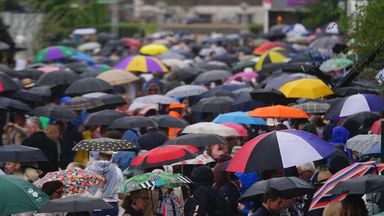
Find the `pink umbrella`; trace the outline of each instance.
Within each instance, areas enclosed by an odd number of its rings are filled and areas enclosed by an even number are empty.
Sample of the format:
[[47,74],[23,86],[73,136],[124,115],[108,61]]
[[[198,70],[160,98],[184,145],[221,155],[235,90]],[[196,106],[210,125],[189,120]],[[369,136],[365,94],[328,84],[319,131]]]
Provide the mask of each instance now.
[[219,123],[226,126],[227,126],[236,130],[240,136],[245,137],[249,136],[248,135],[248,132],[246,128],[243,125],[235,123],[225,122],[223,123]]
[[55,71],[61,70],[61,67],[59,66],[42,66],[44,67],[40,67],[36,69],[45,73],[47,73]]
[[371,129],[370,129],[373,134],[376,134],[380,135],[381,133],[381,121],[384,121],[384,118],[382,118],[376,121],[372,124]]
[[242,72],[235,74],[230,77],[226,80],[226,83],[228,83],[235,80],[246,81],[251,81],[252,79],[256,79],[258,78],[258,74],[255,72]]

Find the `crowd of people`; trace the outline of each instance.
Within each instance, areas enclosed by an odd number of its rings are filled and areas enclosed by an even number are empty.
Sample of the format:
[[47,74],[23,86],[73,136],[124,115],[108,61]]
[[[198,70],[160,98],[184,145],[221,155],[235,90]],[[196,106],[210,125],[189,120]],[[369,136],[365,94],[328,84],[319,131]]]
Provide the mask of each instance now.
[[[313,193],[288,198],[285,193],[277,188],[269,187],[251,201],[244,201],[240,198],[254,183],[274,178],[295,176],[310,184],[313,188],[320,189],[328,179],[353,163],[370,160],[377,155],[369,155],[349,149],[346,144],[349,139],[359,134],[374,133],[370,128],[373,121],[368,124],[353,122],[352,126],[343,124],[345,118],[324,115],[327,111],[310,114],[309,118],[264,118],[266,124],[239,124],[244,134],[237,136],[224,136],[225,144],[198,146],[200,152],[210,159],[207,163],[159,166],[140,170],[131,168],[131,162],[138,156],[164,145],[167,141],[183,136],[183,128],[173,127],[139,127],[127,129],[113,129],[107,124],[87,125],[87,120],[95,111],[91,109],[75,110],[80,118],[76,119],[49,118],[29,113],[1,102],[5,98],[17,99],[32,107],[55,104],[65,107],[78,97],[70,97],[64,93],[70,84],[49,86],[51,93],[48,97],[38,94],[36,89],[40,88],[39,79],[49,73],[71,72],[90,77],[102,74],[101,66],[114,67],[127,56],[138,55],[157,57],[165,64],[166,71],[132,71],[138,78],[129,83],[114,86],[100,95],[114,95],[125,100],[119,104],[113,104],[98,110],[115,110],[126,116],[150,116],[168,115],[175,119],[183,120],[189,124],[213,121],[218,115],[232,111],[250,111],[256,108],[279,104],[271,101],[269,96],[253,101],[251,97],[253,91],[266,90],[265,85],[275,85],[277,81],[268,82],[290,70],[286,67],[293,67],[299,78],[319,78],[330,86],[342,81],[350,65],[324,72],[316,70],[328,58],[354,58],[353,50],[349,49],[337,27],[334,23],[313,32],[308,31],[300,23],[266,35],[267,40],[250,35],[227,35],[213,34],[202,41],[198,41],[189,34],[164,32],[142,39],[119,39],[103,34],[97,35],[76,35],[75,40],[62,42],[68,46],[93,42],[99,45],[85,51],[92,59],[63,58],[26,65],[24,70],[13,70],[14,65],[1,66],[1,75],[9,77],[21,87],[17,91],[38,95],[43,100],[39,101],[30,98],[14,97],[12,90],[0,98],[2,134],[2,145],[16,144],[40,149],[48,160],[33,162],[5,162],[0,165],[5,174],[18,176],[32,183],[37,181],[48,173],[63,170],[81,169],[96,174],[101,177],[97,185],[78,195],[84,197],[104,199],[112,208],[86,212],[48,213],[25,212],[13,215],[69,215],[150,216],[154,215],[173,216],[203,216],[248,215],[257,216],[284,215],[301,216],[305,215],[346,216],[358,216],[371,215],[381,212],[380,193],[364,195],[348,194],[343,200],[337,199],[320,209],[310,209]],[[231,160],[245,143],[266,133],[289,129],[306,131],[326,141],[335,151],[321,160],[310,161],[287,168],[249,172],[230,172],[226,169]],[[150,172],[155,173],[167,172],[178,173],[189,178],[193,183],[178,185],[174,187],[159,187],[134,190],[127,193],[118,193],[117,186],[127,179]],[[127,151],[73,151],[73,147],[82,140],[94,139],[103,137],[129,141],[137,148]],[[190,85],[199,85],[207,89],[202,93],[184,97],[173,97],[174,102],[161,104],[135,103],[135,99],[144,96],[164,95],[175,88]],[[363,89],[360,83],[349,84],[348,92],[333,94],[326,100],[327,96],[312,100],[304,98],[284,98],[283,104],[295,105],[305,102],[327,103],[328,109],[345,97],[358,93],[379,94],[366,86],[360,93],[356,89]],[[62,180],[46,181],[40,188],[53,200],[73,196],[67,193]],[[213,103],[221,98],[228,98],[233,101],[227,110],[217,105],[212,111],[198,110],[194,105],[213,96]],[[168,50],[153,54],[140,52],[140,48],[147,44],[162,44]],[[224,74],[200,80],[194,78],[205,72],[215,73],[219,70]],[[283,60],[277,62],[272,55],[273,51],[285,56]],[[231,78],[225,74],[235,75],[239,72],[253,74]],[[325,38],[332,42],[332,46],[318,44]],[[38,77],[30,76],[28,71],[41,71]],[[367,107],[374,111],[382,112],[382,107]],[[294,79],[291,71],[285,83]],[[246,95],[249,100],[236,103]],[[379,120],[382,113],[378,113],[374,121]]]

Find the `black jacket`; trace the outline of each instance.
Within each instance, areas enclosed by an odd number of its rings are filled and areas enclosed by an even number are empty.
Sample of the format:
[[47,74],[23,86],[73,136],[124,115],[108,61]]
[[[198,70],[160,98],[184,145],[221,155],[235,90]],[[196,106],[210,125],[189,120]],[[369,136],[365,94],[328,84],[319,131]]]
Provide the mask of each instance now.
[[252,216],[277,216],[280,214],[275,214],[271,212],[266,208],[265,208],[263,204]]

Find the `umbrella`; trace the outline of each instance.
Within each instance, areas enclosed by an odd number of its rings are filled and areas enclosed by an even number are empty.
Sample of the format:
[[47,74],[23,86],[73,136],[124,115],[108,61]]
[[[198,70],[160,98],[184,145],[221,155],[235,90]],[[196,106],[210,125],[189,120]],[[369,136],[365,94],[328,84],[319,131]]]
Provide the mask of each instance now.
[[382,97],[371,94],[356,94],[343,99],[331,105],[331,107],[324,116],[329,117],[346,117],[357,113],[366,111],[375,112],[380,112],[383,110],[384,104],[384,98]]
[[239,72],[244,70],[244,69],[249,67],[253,68],[255,64],[255,61],[254,61],[250,59],[251,60],[247,60],[243,62],[241,62],[232,67],[231,71],[234,72]]
[[164,115],[158,115],[149,117],[159,126],[157,127],[174,128],[183,128],[189,125],[190,124],[182,119],[176,118],[172,116],[166,114]]
[[268,105],[263,102],[253,100],[252,96],[250,94],[251,91],[253,91],[253,88],[241,88],[243,89],[236,90],[232,92],[234,95],[235,101],[232,107],[231,111],[248,111],[254,109],[258,107],[262,107]]
[[44,62],[48,62],[62,60],[69,57],[76,55],[77,51],[74,49],[69,47],[63,46],[53,46],[43,49],[36,54],[34,58],[34,63]]
[[101,79],[95,78],[84,78],[74,82],[66,89],[65,94],[70,95],[80,95],[93,92],[100,92],[109,91],[113,89],[113,87],[105,81]]
[[329,72],[343,69],[349,67],[347,66],[351,66],[353,63],[353,61],[344,57],[341,57],[337,58],[333,58],[326,61],[322,63],[319,69],[323,72]]
[[309,101],[311,102],[307,102],[299,104],[292,106],[295,108],[300,109],[306,112],[306,113],[313,114],[321,114],[327,112],[331,105],[327,103],[315,102]]
[[42,191],[38,187],[27,181],[21,178],[16,176],[4,175],[0,175],[0,190],[2,194],[0,197],[0,215],[8,215],[20,213],[25,212],[35,211],[39,209],[43,206],[49,201],[49,197]]
[[379,95],[379,94],[378,90],[374,89],[364,88],[366,87],[353,86],[349,86],[351,87],[337,87],[334,89],[335,95],[343,97],[349,96],[357,94],[374,94]]
[[11,77],[6,74],[2,72],[0,72],[0,92],[14,91],[17,90],[22,89],[14,82]]
[[280,48],[274,48],[270,50],[261,55],[260,58],[256,64],[255,68],[259,71],[263,68],[264,65],[272,63],[286,62],[288,59],[285,53],[286,52],[284,49]]
[[372,193],[383,192],[384,190],[384,176],[380,175],[370,174],[366,174],[368,175],[361,176],[351,179],[346,180],[338,183],[331,191],[328,192],[331,194],[341,194],[345,193],[352,194],[363,194]]
[[185,56],[177,52],[173,51],[169,51],[164,53],[163,53],[157,56],[156,57],[161,60],[173,59],[184,60],[185,60]]
[[17,100],[12,99],[4,97],[0,97],[0,107],[4,107],[9,109],[21,112],[28,112],[32,109],[29,107],[30,106],[26,104]]
[[353,135],[361,133],[367,133],[370,129],[371,125],[377,120],[381,118],[379,113],[371,112],[360,112],[355,114],[354,114],[345,119],[342,125],[343,126],[348,129],[351,134]]
[[42,103],[43,101],[43,100],[42,96],[31,92],[26,90],[18,90],[20,91],[16,91],[10,94],[9,93],[9,97],[13,98],[14,99],[24,101],[28,103]]
[[0,146],[0,162],[29,162],[44,161],[48,161],[48,160],[44,154],[40,149],[22,145],[16,144],[9,144],[11,145],[6,145]]
[[242,201],[254,201],[258,197],[262,195],[270,188],[274,188],[281,192],[285,198],[292,198],[301,196],[307,194],[312,194],[317,190],[307,182],[297,177],[279,177],[277,178],[273,178],[266,180],[259,181],[251,185],[243,194],[240,199]]
[[131,143],[131,142],[127,140],[123,140],[108,138],[97,138],[95,139],[91,139],[83,140],[76,144],[72,149],[74,151],[112,151],[127,150],[131,150],[136,149],[136,146]]
[[[280,75],[277,75],[278,73],[275,73],[264,81],[263,80],[263,84],[265,81],[265,89],[278,89],[280,88],[287,83],[293,81],[306,77],[306,75],[302,75],[300,73],[295,74],[296,75],[285,73],[280,73]],[[274,75],[276,74],[276,76]],[[297,75],[299,74],[301,75]]]
[[178,98],[182,98],[199,95],[204,93],[208,91],[205,87],[197,85],[182,85],[171,90],[166,93],[166,96],[171,97]]
[[99,49],[101,46],[101,44],[97,42],[86,42],[88,43],[84,43],[78,46],[77,49],[78,50],[81,52],[90,51],[94,51],[92,50]]
[[332,52],[332,50],[335,45],[335,44],[340,43],[340,39],[338,37],[332,36],[323,36],[325,37],[321,37],[312,42],[308,47],[308,48],[317,50],[322,51]]
[[380,135],[372,134],[359,134],[361,135],[357,135],[347,140],[346,147],[354,151],[364,154],[371,148],[376,144],[381,142],[381,137]]
[[382,118],[380,119],[375,121],[372,125],[370,129],[370,131],[374,134],[381,134],[381,123],[384,119],[384,118]]
[[102,73],[97,76],[98,79],[101,79],[113,86],[131,83],[138,80],[140,79],[132,73],[125,70],[115,69],[114,70],[110,70]]
[[153,149],[142,154],[140,154],[131,161],[130,168],[144,170],[148,168],[157,167],[165,165],[169,165],[177,162],[195,158],[198,155],[199,149],[194,146],[188,145],[168,145],[164,146],[160,146]]
[[217,61],[225,63],[230,66],[236,64],[239,60],[237,53],[235,56],[235,54],[231,54],[225,53],[227,54],[218,55],[214,56],[211,60],[213,61]]
[[145,73],[150,72],[157,72],[159,73],[164,72],[168,72],[168,69],[157,59],[152,57],[146,56],[136,55],[138,56],[131,56],[124,59],[118,63],[115,67],[115,69],[120,69],[127,70],[133,72],[141,72]]
[[216,161],[213,158],[207,154],[201,154],[196,157],[196,158],[183,161],[178,162],[170,165],[170,166],[187,165],[203,165],[211,163]]
[[165,59],[161,61],[167,66],[172,69],[180,69],[188,67],[189,65],[188,63],[178,59]]
[[38,116],[42,116],[53,119],[59,120],[63,119],[68,120],[78,119],[78,117],[76,113],[69,109],[63,106],[56,105],[52,104],[44,106],[42,106],[34,108],[30,113],[32,115]]
[[339,182],[344,181],[348,179],[354,178],[368,174],[377,174],[381,172],[384,168],[384,163],[377,163],[373,161],[369,161],[367,162],[359,163],[355,163],[339,171],[326,181],[322,187],[314,194],[312,202],[310,206],[310,210],[314,210],[316,209],[323,208],[331,202],[337,200],[339,201],[345,198],[346,194],[338,195],[327,195],[337,184]]
[[257,73],[253,72],[239,72],[241,73],[237,73],[229,77],[226,81],[226,83],[229,83],[233,81],[240,80],[244,82],[245,81],[250,81],[255,80],[257,79],[259,75]]
[[149,95],[145,96],[139,97],[133,100],[132,103],[136,103],[151,104],[166,104],[177,103],[177,101],[172,98],[168,97],[169,96],[159,95]]
[[305,79],[301,79],[289,82],[285,84],[279,89],[286,97],[291,98],[309,98],[313,99],[322,97],[334,94],[332,90],[322,81],[319,79],[307,79],[303,78]]
[[49,172],[43,177],[33,183],[41,188],[44,183],[57,180],[62,182],[64,185],[66,194],[71,194],[82,193],[86,192],[89,188],[94,186],[98,184],[101,179],[101,177],[89,171],[84,170],[79,168],[75,168],[68,170],[62,170],[53,172]]
[[266,42],[262,44],[253,50],[252,53],[253,55],[260,56],[266,52],[272,49],[272,48],[281,47],[283,48],[284,47],[280,42],[274,41],[269,41],[267,42]]
[[93,92],[95,93],[90,93],[82,95],[82,97],[90,98],[94,98],[99,100],[105,105],[100,107],[98,108],[101,109],[113,108],[117,106],[126,105],[127,102],[126,101],[122,96],[113,94],[108,94],[100,92]]
[[47,96],[47,97],[51,96],[51,90],[49,86],[38,86],[36,87],[32,87],[31,89],[27,90],[29,92],[33,94],[39,95],[42,96]]
[[149,55],[153,56],[154,55],[158,55],[164,53],[168,51],[168,48],[162,44],[147,44],[149,45],[145,45],[138,51],[142,54],[145,55]]
[[120,118],[112,122],[109,128],[118,129],[128,129],[144,127],[157,127],[157,126],[156,122],[152,119],[148,117],[140,116],[128,116],[126,117]]
[[306,119],[309,118],[308,114],[303,111],[303,110],[291,107],[284,106],[280,105],[274,105],[276,106],[271,106],[259,108],[257,108],[249,112],[248,114],[253,117],[266,118],[302,118]]
[[221,136],[214,134],[185,134],[174,139],[170,139],[163,144],[164,145],[192,145],[198,147],[204,147],[208,145],[219,144],[227,144],[227,143]]
[[73,83],[75,81],[81,78],[80,77],[79,75],[75,73],[70,71],[66,71],[60,70],[61,71],[56,71],[48,73],[43,74],[37,81],[36,84],[40,86],[50,86],[52,87],[60,85],[69,85]]
[[214,119],[213,122],[215,123],[230,122],[240,124],[262,125],[265,125],[265,121],[262,119],[249,116],[246,112],[242,112],[238,111],[239,112],[233,112],[222,114],[221,114]]
[[254,100],[264,102],[268,104],[287,104],[287,99],[284,94],[279,91],[275,89],[258,89],[249,93]]
[[92,113],[88,116],[84,122],[84,124],[88,126],[95,125],[109,125],[114,121],[121,118],[125,117],[126,115],[125,113],[113,110],[103,110],[98,112]]
[[198,122],[200,123],[193,124],[186,127],[182,132],[182,133],[193,134],[215,134],[223,137],[234,136],[239,136],[238,132],[234,129],[224,125],[218,124],[211,122]]
[[156,187],[163,187],[161,186],[170,187],[178,187],[184,184],[188,184],[193,183],[189,178],[183,175],[179,174],[175,174],[164,172],[152,172],[148,173],[145,173],[135,176],[120,183],[117,187],[117,193],[125,193],[137,190],[144,189],[152,189]]
[[78,196],[69,196],[71,197],[66,197],[64,198],[51,200],[40,209],[39,208],[38,213],[68,212],[71,213],[80,212],[103,209],[109,209],[113,208],[113,207],[102,199],[91,198]]
[[122,40],[127,48],[135,49],[135,50],[137,49],[138,50],[142,45],[140,40],[135,38],[124,38],[120,39]]
[[334,153],[333,147],[325,141],[313,134],[305,131],[291,129],[287,129],[289,130],[275,131],[260,135],[244,144],[242,148],[234,155],[227,168],[227,171],[232,172],[250,172],[260,170],[266,170],[287,168],[292,166],[322,159]]
[[248,137],[248,132],[247,130],[243,125],[235,123],[229,122],[222,122],[224,123],[219,123],[221,124],[229,127],[234,129],[238,132],[239,136],[246,137]]
[[202,73],[206,71],[206,70],[201,67],[195,66],[190,66],[192,67],[188,67],[180,69],[179,69],[175,71],[178,77],[183,81],[187,83],[188,83],[192,82],[195,77]]
[[104,103],[94,98],[76,97],[73,98],[63,104],[63,106],[64,106],[72,110],[80,111],[84,110],[88,110],[92,109],[97,108],[104,105]]
[[218,80],[224,81],[232,75],[229,71],[223,70],[210,70],[200,74],[195,78],[194,83],[208,83],[214,81],[220,81]]
[[212,97],[204,98],[202,99],[191,107],[192,111],[203,113],[224,113],[230,111],[231,108],[234,103],[234,101],[231,97],[225,96],[214,96]]

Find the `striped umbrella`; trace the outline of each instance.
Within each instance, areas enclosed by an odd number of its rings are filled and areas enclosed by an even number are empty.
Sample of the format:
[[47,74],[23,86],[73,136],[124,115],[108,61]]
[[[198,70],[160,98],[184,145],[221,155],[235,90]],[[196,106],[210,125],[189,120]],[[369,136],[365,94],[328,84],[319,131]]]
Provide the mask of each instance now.
[[340,182],[349,179],[368,174],[379,174],[384,168],[384,163],[377,163],[373,161],[369,161],[362,163],[355,163],[341,170],[328,179],[322,187],[314,194],[312,202],[310,206],[310,211],[316,209],[323,208],[333,201],[339,201],[345,198],[347,194],[331,195],[326,195]]
[[34,63],[45,62],[58,61],[76,55],[77,51],[74,49],[69,47],[63,46],[50,46],[40,51],[35,55],[34,59]]
[[135,55],[137,56],[131,56],[124,59],[117,64],[114,68],[116,69],[120,69],[127,70],[133,72],[144,72],[142,73],[154,72],[161,73],[168,72],[168,69],[157,59],[152,57],[139,55]]

